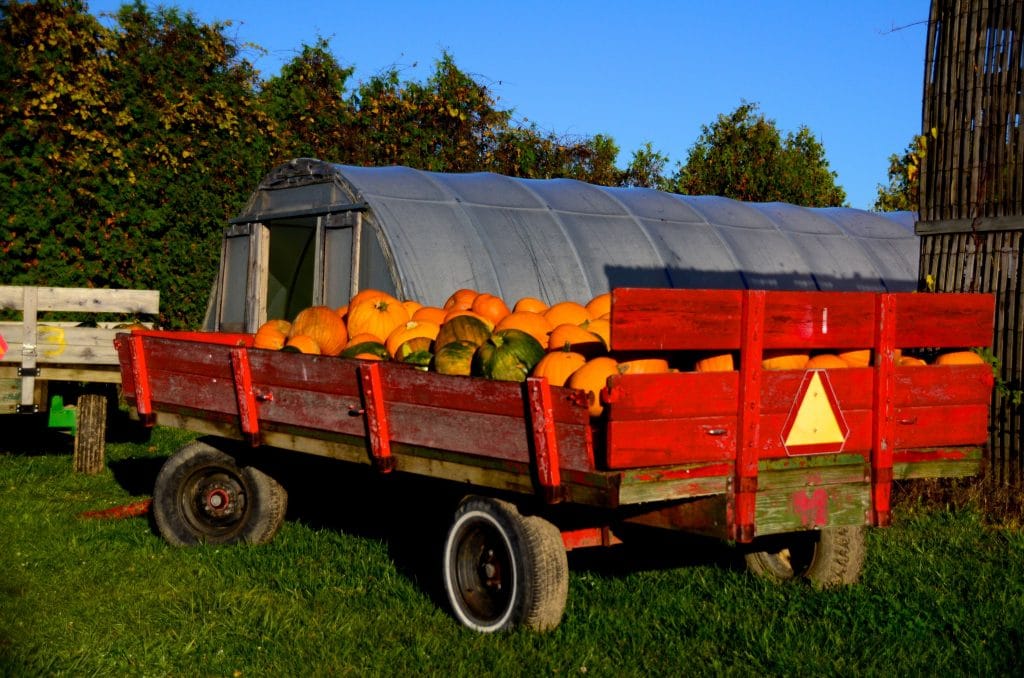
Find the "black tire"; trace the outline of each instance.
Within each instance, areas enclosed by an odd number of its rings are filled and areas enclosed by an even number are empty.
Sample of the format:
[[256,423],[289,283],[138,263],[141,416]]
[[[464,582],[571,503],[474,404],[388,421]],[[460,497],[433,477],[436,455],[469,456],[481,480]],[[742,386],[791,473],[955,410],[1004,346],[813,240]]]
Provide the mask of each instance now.
[[541,631],[553,629],[560,623],[565,608],[568,591],[568,562],[561,534],[555,526],[540,517],[523,517],[512,504],[491,498],[470,497],[464,500],[456,512],[444,546],[444,584],[454,615],[463,625],[480,632],[494,632],[520,627]]
[[232,456],[200,439],[185,446],[165,462],[156,479],[152,509],[154,521],[161,536],[169,543],[176,546],[190,546],[200,544],[228,544],[239,543],[262,544],[271,540],[283,524],[287,507],[287,492],[275,479],[253,466],[240,466]]
[[865,530],[864,526],[845,526],[812,531],[774,535],[755,541],[744,555],[749,572],[776,581],[783,581],[799,577],[806,578],[817,587],[826,588],[853,584],[858,580],[862,570],[866,553]]

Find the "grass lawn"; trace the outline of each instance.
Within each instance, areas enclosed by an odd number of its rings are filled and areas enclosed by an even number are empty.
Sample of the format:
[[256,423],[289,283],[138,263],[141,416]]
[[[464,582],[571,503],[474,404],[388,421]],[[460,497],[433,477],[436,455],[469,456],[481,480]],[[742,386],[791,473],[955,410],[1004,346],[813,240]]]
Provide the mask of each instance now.
[[1014,675],[1024,650],[1024,533],[985,526],[975,511],[939,511],[901,506],[892,528],[870,532],[867,565],[860,585],[819,592],[801,583],[775,585],[747,575],[730,547],[670,533],[646,532],[624,546],[571,552],[569,601],[563,622],[554,632],[481,635],[462,628],[447,611],[440,582],[440,551],[453,496],[446,488],[372,476],[366,469],[317,463],[303,466],[292,488],[290,518],[277,538],[267,546],[173,549],[156,536],[146,517],[111,520],[84,519],[79,513],[145,499],[163,459],[190,438],[181,432],[158,428],[149,441],[110,443],[106,471],[95,478],[72,474],[69,437],[5,420],[0,446],[0,676],[94,676],[571,675]]

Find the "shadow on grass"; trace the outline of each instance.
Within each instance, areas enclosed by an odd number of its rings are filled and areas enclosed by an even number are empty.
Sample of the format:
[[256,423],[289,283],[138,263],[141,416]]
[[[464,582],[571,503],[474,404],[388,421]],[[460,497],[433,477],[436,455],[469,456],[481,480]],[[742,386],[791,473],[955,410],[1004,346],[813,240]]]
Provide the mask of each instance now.
[[152,496],[154,490],[156,477],[167,458],[162,456],[156,457],[147,456],[143,457],[132,457],[108,462],[108,466],[116,482],[132,496]]
[[68,431],[48,428],[48,414],[10,414],[0,415],[0,420],[4,433],[0,441],[0,453],[25,456],[68,455],[73,454],[74,440]]
[[[416,583],[438,606],[447,607],[447,601],[442,582],[443,547],[452,518],[461,498],[473,490],[470,486],[400,474],[380,475],[368,467],[339,463],[306,455],[295,455],[279,461],[281,468],[272,472],[285,484],[289,493],[288,519],[317,528],[330,529],[383,542],[398,571]],[[711,565],[724,568],[743,570],[742,557],[735,548],[721,541],[668,530],[637,526],[624,526],[616,531],[625,543],[606,548],[582,548],[569,552],[569,570],[616,578],[639,572]]]

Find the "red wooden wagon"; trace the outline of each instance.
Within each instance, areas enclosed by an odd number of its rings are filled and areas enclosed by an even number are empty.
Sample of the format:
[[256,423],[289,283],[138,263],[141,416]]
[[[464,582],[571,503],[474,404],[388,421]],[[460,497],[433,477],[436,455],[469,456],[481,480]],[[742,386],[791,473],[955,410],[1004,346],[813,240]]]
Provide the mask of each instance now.
[[[137,331],[117,336],[125,395],[143,420],[209,434],[170,457],[157,479],[153,511],[160,533],[172,544],[263,542],[273,537],[283,521],[287,496],[279,483],[255,464],[252,448],[292,450],[397,472],[464,482],[473,488],[454,515],[445,546],[444,581],[456,618],[473,629],[491,631],[519,625],[542,629],[559,624],[567,597],[567,549],[615,543],[622,524],[635,523],[704,534],[743,544],[750,570],[775,578],[803,576],[821,585],[850,583],[858,577],[864,557],[864,527],[890,524],[890,488],[895,479],[967,476],[977,472],[986,435],[993,374],[989,364],[897,366],[898,352],[986,346],[992,335],[993,299],[990,295],[622,289],[613,291],[612,351],[680,358],[709,352],[733,352],[736,371],[616,375],[600,395],[606,406],[600,418],[589,417],[585,392],[550,386],[543,377],[515,383],[422,372],[409,366],[254,349],[251,335]],[[761,360],[768,351],[871,350],[868,367],[766,371]],[[562,521],[564,504],[573,504],[573,524]]]

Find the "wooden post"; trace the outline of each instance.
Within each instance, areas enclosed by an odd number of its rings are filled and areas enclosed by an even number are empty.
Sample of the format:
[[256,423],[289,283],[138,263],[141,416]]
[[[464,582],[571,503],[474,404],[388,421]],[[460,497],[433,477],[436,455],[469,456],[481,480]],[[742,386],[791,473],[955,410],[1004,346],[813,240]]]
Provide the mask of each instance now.
[[99,474],[104,468],[104,445],[106,428],[107,398],[103,394],[86,394],[79,395],[77,409],[77,422],[73,455],[73,471],[93,475]]

